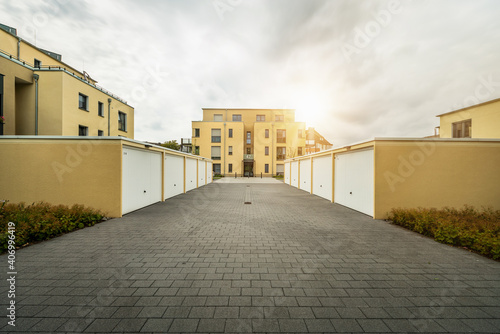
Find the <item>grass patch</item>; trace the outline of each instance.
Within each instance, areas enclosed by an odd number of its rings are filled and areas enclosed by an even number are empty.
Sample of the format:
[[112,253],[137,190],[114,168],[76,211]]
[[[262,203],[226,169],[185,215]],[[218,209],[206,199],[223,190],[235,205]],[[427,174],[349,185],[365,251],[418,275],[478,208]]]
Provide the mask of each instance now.
[[70,207],[63,205],[58,205],[54,206],[44,202],[40,202],[27,205],[24,203],[14,204],[4,203],[0,204],[0,253],[5,252],[8,248],[8,222],[15,222],[15,243],[17,248],[26,246],[33,243],[49,239],[75,230],[94,225],[102,220],[105,216],[100,212],[93,209],[87,208],[82,205],[74,205]]
[[393,209],[389,215],[389,219],[392,223],[433,238],[437,241],[443,243],[465,248],[496,260],[500,259],[500,210],[495,211],[491,209],[478,210],[470,206],[465,206],[461,209],[445,208],[440,210],[419,208],[417,209]]

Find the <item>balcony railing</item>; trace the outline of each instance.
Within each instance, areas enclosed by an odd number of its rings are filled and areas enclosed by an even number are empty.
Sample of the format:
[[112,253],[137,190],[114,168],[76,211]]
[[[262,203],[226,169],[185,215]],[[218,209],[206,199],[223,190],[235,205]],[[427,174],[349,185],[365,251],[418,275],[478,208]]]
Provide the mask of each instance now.
[[214,160],[221,160],[221,157],[219,156],[212,156],[211,159]]
[[221,136],[212,136],[212,143],[220,143],[221,141]]
[[252,160],[254,159],[254,155],[252,154],[244,154],[244,160]]

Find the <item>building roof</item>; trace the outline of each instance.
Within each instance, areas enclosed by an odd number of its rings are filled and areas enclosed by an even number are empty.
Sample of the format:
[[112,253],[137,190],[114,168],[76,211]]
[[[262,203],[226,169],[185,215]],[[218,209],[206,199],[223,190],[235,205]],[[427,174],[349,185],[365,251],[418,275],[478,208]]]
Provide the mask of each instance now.
[[482,106],[487,104],[496,102],[500,101],[500,98],[499,98],[497,99],[496,99],[488,101],[474,105],[467,107],[459,109],[445,113],[438,115],[435,117],[439,117],[462,111],[472,108],[479,107],[477,106]]
[[295,109],[289,109],[271,108],[227,108],[223,107],[225,108],[202,108],[202,110],[272,110],[289,111],[295,111]]

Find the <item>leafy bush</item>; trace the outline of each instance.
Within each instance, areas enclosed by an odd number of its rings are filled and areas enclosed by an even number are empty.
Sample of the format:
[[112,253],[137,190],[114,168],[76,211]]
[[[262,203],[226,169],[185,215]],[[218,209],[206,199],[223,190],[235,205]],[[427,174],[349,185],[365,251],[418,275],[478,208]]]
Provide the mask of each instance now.
[[6,251],[8,246],[8,222],[15,222],[15,238],[16,246],[20,247],[34,242],[46,240],[62,234],[86,227],[92,226],[101,221],[104,217],[102,213],[94,209],[86,208],[82,205],[73,205],[71,208],[64,205],[58,205],[54,206],[44,202],[40,202],[27,205],[25,203],[13,204],[9,204],[3,203],[0,207],[0,253]]
[[439,242],[465,248],[494,259],[500,259],[500,210],[495,211],[491,209],[478,210],[471,206],[465,206],[461,209],[445,208],[441,210],[420,208],[416,209],[393,209],[389,215],[389,219],[392,223],[433,238]]

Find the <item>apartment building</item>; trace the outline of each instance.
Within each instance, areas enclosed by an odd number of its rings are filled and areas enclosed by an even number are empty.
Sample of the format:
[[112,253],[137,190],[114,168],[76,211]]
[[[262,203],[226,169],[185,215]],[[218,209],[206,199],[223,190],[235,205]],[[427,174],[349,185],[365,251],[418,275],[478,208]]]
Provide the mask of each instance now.
[[0,135],[40,135],[63,136],[120,136],[134,139],[134,109],[122,99],[97,85],[97,81],[92,78],[84,71],[80,71],[64,63],[60,54],[42,49],[18,37],[16,29],[0,24],[0,117]]
[[192,145],[194,153],[213,160],[213,170],[214,174],[245,176],[271,176],[284,173],[284,160],[305,154],[306,127],[304,122],[295,122],[295,109],[235,109],[203,108],[203,121],[192,121]]
[[464,108],[438,115],[440,119],[440,125],[436,130],[440,138],[500,138],[500,98]]
[[306,146],[305,150],[306,150],[305,154],[310,154],[330,149],[334,146],[329,142],[320,134],[312,127],[309,127],[306,132]]

